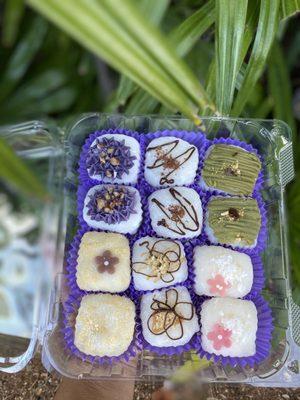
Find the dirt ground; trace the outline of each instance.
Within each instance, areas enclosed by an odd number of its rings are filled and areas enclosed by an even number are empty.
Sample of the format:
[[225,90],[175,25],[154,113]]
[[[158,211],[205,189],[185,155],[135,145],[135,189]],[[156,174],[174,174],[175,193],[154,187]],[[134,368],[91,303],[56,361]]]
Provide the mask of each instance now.
[[[154,394],[160,387],[151,383],[136,383],[135,388],[134,400],[171,400],[175,399],[186,400],[249,400],[253,399],[266,400],[300,400],[300,389],[284,389],[262,388],[255,388],[244,385],[231,385],[217,384],[204,387],[199,390],[189,387],[179,388],[175,394],[168,393],[164,394],[158,393]],[[14,375],[0,373],[0,382],[1,396],[0,400],[52,400],[60,382],[60,378],[49,374],[42,365],[39,358],[35,358],[22,372]]]

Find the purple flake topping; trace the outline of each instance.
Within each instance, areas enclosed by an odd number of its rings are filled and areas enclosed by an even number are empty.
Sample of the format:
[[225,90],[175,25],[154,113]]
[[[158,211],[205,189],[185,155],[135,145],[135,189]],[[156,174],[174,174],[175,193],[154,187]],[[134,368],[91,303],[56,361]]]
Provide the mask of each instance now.
[[117,179],[115,178],[121,179],[124,174],[128,174],[130,169],[134,164],[136,157],[131,155],[130,147],[125,145],[125,140],[116,140],[115,138],[99,137],[96,141],[93,146],[91,146],[88,152],[86,160],[86,166],[91,177],[97,175],[101,177],[101,179],[106,178]]
[[92,220],[98,221],[102,221],[109,224],[116,224],[128,220],[131,214],[135,214],[136,196],[135,192],[125,187],[113,186],[106,185],[98,189],[96,192],[89,196],[89,200],[87,204],[88,214]]

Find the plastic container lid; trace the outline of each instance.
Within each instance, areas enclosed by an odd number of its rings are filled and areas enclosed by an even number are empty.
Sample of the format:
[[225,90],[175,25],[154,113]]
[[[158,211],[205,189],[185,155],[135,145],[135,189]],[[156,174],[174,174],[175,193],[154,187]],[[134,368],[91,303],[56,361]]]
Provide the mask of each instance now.
[[[179,117],[134,116],[108,115],[94,113],[77,117],[73,123],[64,130],[63,140],[59,141],[59,131],[53,124],[35,121],[0,129],[0,135],[4,136],[21,157],[39,173],[52,197],[48,204],[26,199],[20,195],[6,190],[0,197],[0,302],[0,370],[16,372],[22,369],[32,357],[39,343],[43,346],[42,356],[44,365],[50,370],[55,369],[62,374],[73,378],[106,379],[110,377],[117,379],[143,379],[146,375],[154,379],[169,375],[186,360],[194,360],[194,354],[187,354],[180,358],[160,359],[151,354],[142,353],[138,356],[137,367],[130,365],[117,365],[104,369],[93,367],[67,357],[62,348],[60,329],[60,311],[63,306],[67,289],[64,278],[64,248],[71,240],[76,230],[76,189],[78,156],[85,137],[94,130],[120,127],[144,132],[162,129],[195,129],[190,121]],[[273,311],[275,330],[273,337],[271,358],[254,369],[231,369],[213,365],[198,373],[199,380],[209,382],[240,382],[268,386],[299,386],[300,313],[299,308],[293,301],[290,287],[286,214],[284,198],[285,187],[294,177],[292,146],[290,129],[281,121],[248,120],[225,118],[203,118],[208,138],[228,136],[249,142],[259,149],[264,158],[266,183],[263,195],[268,207],[269,227],[268,248],[264,255],[267,279],[265,294]]]

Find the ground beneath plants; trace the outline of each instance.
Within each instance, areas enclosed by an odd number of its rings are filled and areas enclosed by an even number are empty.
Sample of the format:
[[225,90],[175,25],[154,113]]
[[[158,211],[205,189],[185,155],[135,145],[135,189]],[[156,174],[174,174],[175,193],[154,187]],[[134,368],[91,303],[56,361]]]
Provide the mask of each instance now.
[[[176,394],[161,392],[156,393],[161,387],[152,383],[136,383],[135,387],[134,400],[196,400],[259,400],[300,400],[300,389],[255,388],[244,385],[237,385],[218,384],[206,386],[200,389],[189,387],[181,390],[176,390]],[[22,372],[13,375],[0,373],[0,392],[1,400],[52,400],[60,382],[60,378],[48,373],[41,364],[40,360],[37,356]]]

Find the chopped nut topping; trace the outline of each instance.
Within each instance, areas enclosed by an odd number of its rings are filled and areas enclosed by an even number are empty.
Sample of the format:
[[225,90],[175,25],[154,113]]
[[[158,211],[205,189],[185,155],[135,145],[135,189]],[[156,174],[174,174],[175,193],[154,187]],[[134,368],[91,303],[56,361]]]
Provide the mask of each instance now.
[[169,208],[170,213],[171,211],[171,220],[177,222],[181,220],[185,214],[185,212],[184,208],[178,205],[171,205]]
[[116,157],[112,157],[110,160],[110,164],[114,166],[116,166],[120,164],[119,158],[118,160]]

